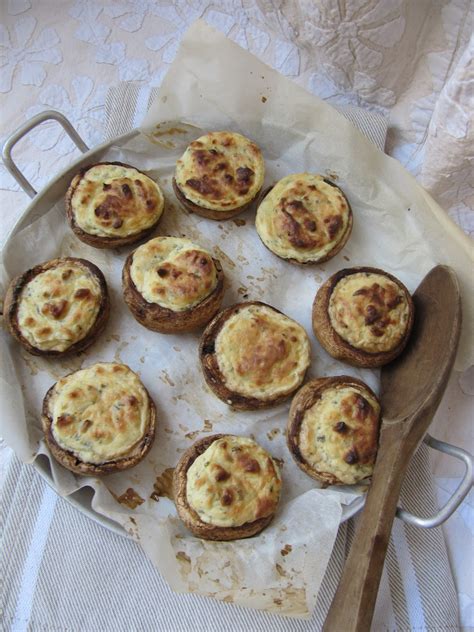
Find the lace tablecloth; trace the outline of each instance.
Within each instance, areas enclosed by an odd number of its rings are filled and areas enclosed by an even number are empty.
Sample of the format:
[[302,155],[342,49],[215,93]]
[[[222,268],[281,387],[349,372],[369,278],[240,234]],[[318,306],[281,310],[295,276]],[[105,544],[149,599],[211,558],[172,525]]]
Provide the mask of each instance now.
[[[471,35],[473,19],[472,4],[467,0],[416,1],[402,0],[332,1],[308,3],[234,0],[218,3],[196,0],[168,2],[149,0],[125,0],[121,2],[94,0],[45,0],[35,3],[29,0],[5,0],[1,7],[0,42],[1,143],[14,128],[41,110],[52,108],[62,111],[75,125],[90,147],[103,140],[105,121],[105,98],[108,90],[122,80],[147,88],[159,85],[188,25],[200,16],[272,66],[321,97],[339,105],[358,105],[383,114],[390,120],[386,150],[408,168],[467,233],[474,232],[472,164],[473,126],[470,114],[474,92],[472,66],[474,39]],[[19,165],[38,191],[75,156],[74,147],[56,124],[47,124],[22,141],[15,151]],[[473,539],[472,500],[468,500],[445,527],[458,592],[462,625],[474,625],[474,592],[471,561],[466,554]],[[433,429],[434,436],[471,449],[472,373],[452,381]],[[2,218],[1,245],[28,199],[0,164],[0,179]],[[433,463],[440,503],[455,486],[458,473],[447,460],[439,458]],[[7,451],[2,449],[2,463]]]

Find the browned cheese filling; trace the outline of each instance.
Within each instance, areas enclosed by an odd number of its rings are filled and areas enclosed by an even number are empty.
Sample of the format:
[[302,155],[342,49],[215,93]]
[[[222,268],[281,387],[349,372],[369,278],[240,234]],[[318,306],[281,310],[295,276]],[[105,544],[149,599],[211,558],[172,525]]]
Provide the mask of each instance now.
[[292,392],[301,382],[310,361],[310,348],[306,333],[300,325],[286,316],[266,306],[252,305],[243,307],[226,321],[216,339],[216,355],[219,367],[228,388],[243,395],[270,398]]
[[386,352],[396,348],[406,334],[409,315],[409,306],[407,298],[403,289],[387,277],[379,273],[358,272],[342,278],[335,287],[332,293],[329,304],[329,315],[331,324],[337,333],[346,341],[354,347],[370,353]]
[[163,212],[164,202],[163,194],[157,184],[146,175],[133,168],[110,164],[94,165],[84,173],[73,192],[71,203],[76,224],[84,231],[90,234],[107,237],[125,237],[142,231],[155,224]]
[[94,325],[99,312],[101,300],[101,290],[98,280],[87,267],[78,263],[65,261],[38,274],[25,285],[20,295],[17,318],[20,331],[30,344],[42,350],[65,351],[72,345],[85,337]]
[[250,140],[239,134],[228,132],[212,132],[191,143],[177,163],[176,182],[180,190],[187,199],[201,207],[217,210],[231,210],[247,203],[253,198],[262,186],[264,175],[264,164],[260,149]]
[[256,227],[260,237],[267,247],[281,257],[296,260],[302,263],[324,257],[338,244],[347,231],[350,215],[350,210],[347,201],[339,188],[327,181],[321,176],[305,173],[288,176],[279,181],[262,201],[257,212]]
[[253,440],[245,437],[227,436],[213,442],[204,453],[197,457],[187,472],[187,481],[186,494],[188,503],[199,516],[202,521],[216,526],[227,527],[240,526],[273,514],[279,501],[281,482],[278,467],[270,455]]
[[148,396],[138,376],[125,365],[114,363],[99,363],[73,373],[59,380],[55,386],[50,403],[52,422],[52,433],[56,441],[62,448],[71,452],[84,462],[98,464],[131,454],[143,438],[148,426],[150,415]]
[[154,303],[174,311],[182,311],[194,307],[210,295],[217,285],[217,271],[210,253],[188,239],[172,237],[158,237],[147,242],[138,248],[134,253],[130,271],[132,279],[137,289],[147,302]]
[[304,413],[299,439],[299,449],[305,461],[316,471],[334,474],[342,483],[351,484],[371,475],[377,450],[379,426],[380,406],[371,394],[357,386],[336,386],[323,391],[320,398]]

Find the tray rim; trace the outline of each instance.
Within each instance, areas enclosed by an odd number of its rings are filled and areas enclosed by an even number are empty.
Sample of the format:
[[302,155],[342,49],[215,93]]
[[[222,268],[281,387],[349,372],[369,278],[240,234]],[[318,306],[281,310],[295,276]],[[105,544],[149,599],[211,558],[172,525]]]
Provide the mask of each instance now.
[[[108,140],[90,149],[75,159],[57,174],[35,195],[14,224],[2,248],[2,252],[7,248],[12,238],[23,228],[29,225],[28,219],[35,213],[38,206],[49,203],[55,189],[61,186],[61,181],[70,175],[83,165],[92,160],[99,154],[114,145],[121,145],[141,133],[137,128],[131,131]],[[77,509],[97,523],[121,536],[130,537],[126,530],[118,523],[94,510],[86,497],[88,493],[82,490],[93,489],[88,486],[84,486],[68,495],[62,496],[56,489],[47,457],[43,460],[36,455],[31,464],[47,484],[60,496]],[[341,525],[359,512],[365,504],[365,495],[361,495],[348,505],[342,504]],[[36,217],[43,215],[47,210],[40,213]]]

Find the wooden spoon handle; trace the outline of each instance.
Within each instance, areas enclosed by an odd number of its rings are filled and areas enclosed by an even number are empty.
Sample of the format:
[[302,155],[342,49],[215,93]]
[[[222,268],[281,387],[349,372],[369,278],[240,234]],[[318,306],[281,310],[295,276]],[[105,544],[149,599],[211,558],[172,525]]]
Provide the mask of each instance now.
[[324,632],[367,632],[370,628],[385,557],[403,478],[411,455],[404,449],[402,431],[398,423],[394,426],[383,428],[378,455],[371,484],[355,538],[345,565],[344,571],[323,628]]

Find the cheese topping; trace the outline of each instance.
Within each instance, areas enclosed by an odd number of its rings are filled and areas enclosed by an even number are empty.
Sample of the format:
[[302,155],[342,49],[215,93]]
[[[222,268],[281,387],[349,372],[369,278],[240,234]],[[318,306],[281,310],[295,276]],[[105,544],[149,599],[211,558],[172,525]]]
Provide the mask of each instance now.
[[60,447],[71,452],[82,461],[87,463],[98,464],[131,455],[146,433],[149,422],[150,412],[147,393],[138,376],[125,365],[113,363],[99,363],[75,372],[61,379],[56,383],[50,405],[53,437]]
[[336,285],[331,295],[329,305],[329,315],[331,324],[337,333],[352,346],[370,353],[374,353],[390,351],[400,343],[407,330],[409,314],[409,306],[407,298],[403,289],[387,277],[380,274],[364,272],[359,272],[344,277]]
[[226,321],[217,336],[215,346],[217,363],[228,388],[244,396],[253,396],[261,399],[272,398],[290,393],[299,386],[310,363],[310,346],[306,332],[299,324],[268,306],[250,305],[241,308]]
[[100,164],[92,167],[83,174],[72,195],[71,204],[76,223],[85,233],[107,237],[125,237],[145,230],[157,222],[163,212],[164,204],[164,197],[158,185],[146,175],[131,167],[109,164]]
[[299,447],[302,457],[314,470],[335,475],[342,483],[353,484],[371,475],[377,450],[380,407],[376,399],[365,390],[354,386],[337,386],[325,390],[313,406],[305,411],[299,435]]
[[288,176],[279,181],[264,199],[257,210],[256,221],[256,229],[263,242],[269,249],[282,258],[294,259],[302,263],[325,257],[340,241],[346,234],[350,218],[350,209],[345,197],[337,186],[330,184],[321,176],[305,173]]
[[130,271],[133,282],[140,293],[149,303],[154,303],[174,311],[183,311],[193,307],[201,302],[212,293],[217,284],[217,271],[210,253],[188,239],[171,237],[159,237],[149,241],[140,247],[134,252]]
[[18,325],[22,335],[36,348],[43,350],[65,351],[72,345],[85,337],[95,323],[101,303],[101,289],[97,279],[86,266],[70,261],[66,261],[50,269],[36,275],[22,288],[17,315]]
[[255,143],[237,133],[224,131],[209,133],[192,142],[177,163],[175,180],[178,187],[187,199],[204,208],[227,211],[237,208],[251,201],[260,189],[264,179],[264,161],[260,150]]
[[233,436],[227,436],[213,442],[204,453],[197,457],[187,472],[187,482],[186,491],[188,503],[197,513],[203,522],[221,527],[236,527],[268,516],[274,513],[279,501],[281,481],[278,467],[269,454],[255,442],[249,438]]

